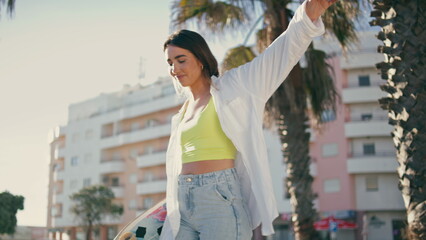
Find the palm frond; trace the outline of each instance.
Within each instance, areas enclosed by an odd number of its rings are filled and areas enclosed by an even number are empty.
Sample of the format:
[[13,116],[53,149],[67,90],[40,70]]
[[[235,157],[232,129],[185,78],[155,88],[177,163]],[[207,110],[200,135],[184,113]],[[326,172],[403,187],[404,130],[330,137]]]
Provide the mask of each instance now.
[[329,74],[333,71],[331,66],[326,62],[326,56],[325,52],[311,48],[309,48],[305,55],[307,62],[307,67],[303,71],[303,75],[306,85],[305,85],[308,98],[309,98],[312,111],[313,115],[315,119],[318,124],[322,123],[322,114],[327,110],[336,111],[336,105],[339,100],[340,102],[340,97],[337,92],[332,76]]
[[263,29],[259,29],[256,34],[256,47],[259,52],[263,52],[269,45],[270,44],[268,41],[267,29],[265,28],[261,28]]
[[222,71],[226,71],[233,68],[237,67],[251,61],[256,56],[255,54],[250,47],[244,46],[242,45],[228,50],[223,61],[222,66]]
[[244,9],[229,3],[221,1],[203,0],[181,0],[174,3],[172,9],[172,23],[176,26],[182,28],[188,21],[192,20],[197,22],[199,28],[205,26],[214,33],[219,33],[224,32],[224,28],[237,29],[245,24],[248,20],[248,16],[245,13]]
[[346,49],[350,43],[356,42],[358,40],[357,38],[355,26],[354,19],[356,19],[360,12],[359,3],[355,0],[350,1],[339,1],[331,6],[323,15],[322,18],[324,25],[328,32],[334,35],[337,39],[341,45],[343,49]]
[[10,17],[12,17],[14,12],[15,6],[15,0],[0,0],[0,16],[1,14],[2,6],[6,5],[6,9],[7,15],[8,13]]

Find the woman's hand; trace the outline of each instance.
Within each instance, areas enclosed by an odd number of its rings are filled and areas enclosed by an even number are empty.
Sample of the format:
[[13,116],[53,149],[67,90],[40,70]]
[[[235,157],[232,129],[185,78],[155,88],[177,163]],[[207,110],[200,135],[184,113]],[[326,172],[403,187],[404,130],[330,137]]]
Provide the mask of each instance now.
[[309,17],[313,22],[317,20],[327,9],[329,7],[333,4],[339,0],[305,0],[307,1],[306,6],[306,12]]

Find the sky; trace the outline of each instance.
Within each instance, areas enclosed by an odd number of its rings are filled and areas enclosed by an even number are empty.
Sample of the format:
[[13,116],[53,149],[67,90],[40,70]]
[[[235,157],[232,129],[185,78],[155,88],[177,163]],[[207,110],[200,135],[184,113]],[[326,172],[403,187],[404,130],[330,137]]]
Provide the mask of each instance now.
[[[68,106],[73,103],[79,102],[105,93],[117,91],[127,84],[133,85],[139,83],[146,84],[155,80],[160,76],[167,76],[167,67],[161,45],[173,29],[169,26],[171,1],[167,0],[89,0],[16,0],[16,4],[14,18],[9,18],[2,10],[0,24],[0,192],[6,191],[25,197],[24,210],[17,213],[18,225],[27,226],[45,226],[47,219],[47,205],[49,150],[48,133],[58,125],[66,125]],[[218,61],[222,60],[226,50],[243,42],[244,36],[233,35],[227,38],[215,38],[207,36],[207,40]],[[138,79],[141,58],[143,58],[144,79]],[[199,29],[190,26],[194,31]]]

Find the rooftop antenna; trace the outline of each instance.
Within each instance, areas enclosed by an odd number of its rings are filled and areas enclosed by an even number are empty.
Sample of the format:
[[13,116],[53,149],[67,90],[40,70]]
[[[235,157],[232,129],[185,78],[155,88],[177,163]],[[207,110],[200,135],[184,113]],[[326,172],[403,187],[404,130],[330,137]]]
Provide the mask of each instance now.
[[140,56],[139,69],[139,73],[138,78],[140,83],[141,82],[144,80],[145,80],[145,65],[146,61],[145,58],[141,57]]

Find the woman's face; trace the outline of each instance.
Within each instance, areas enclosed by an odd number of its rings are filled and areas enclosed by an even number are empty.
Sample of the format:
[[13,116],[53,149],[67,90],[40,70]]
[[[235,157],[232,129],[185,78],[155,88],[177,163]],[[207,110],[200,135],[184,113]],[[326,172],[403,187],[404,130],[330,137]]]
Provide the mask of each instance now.
[[202,64],[190,51],[173,45],[169,45],[165,51],[166,60],[169,65],[169,72],[171,76],[175,79],[180,82],[183,87],[193,87],[201,83],[205,80],[202,71]]

